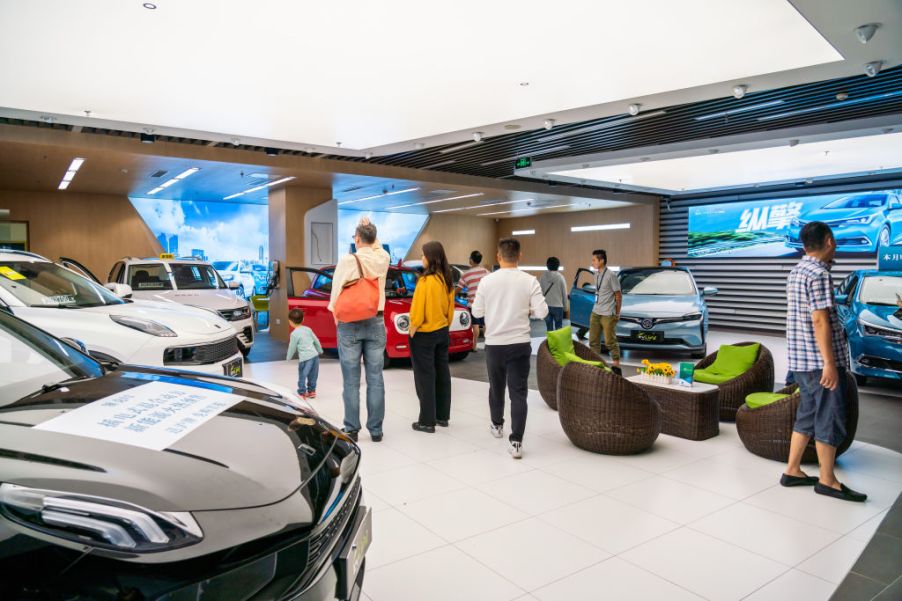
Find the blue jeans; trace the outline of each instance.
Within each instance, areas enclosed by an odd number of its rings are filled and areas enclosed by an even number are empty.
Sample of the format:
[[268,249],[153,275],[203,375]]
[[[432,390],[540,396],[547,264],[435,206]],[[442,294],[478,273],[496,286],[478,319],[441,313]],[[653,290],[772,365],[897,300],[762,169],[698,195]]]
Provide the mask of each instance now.
[[298,363],[298,386],[297,390],[299,394],[305,394],[311,392],[315,392],[318,377],[319,365],[319,357],[315,357]]
[[839,446],[847,437],[846,423],[847,402],[845,396],[845,369],[838,368],[838,386],[832,391],[820,385],[822,370],[818,370],[802,372],[798,371],[793,372],[794,379],[800,390],[800,402],[793,431],[812,437],[817,441],[835,447]]
[[563,327],[564,311],[564,307],[553,307],[549,306],[547,315],[545,318],[546,327],[547,331],[552,331],[557,330]]
[[386,345],[386,335],[384,318],[380,315],[373,318],[356,322],[339,322],[337,328],[339,358],[343,378],[344,430],[349,431],[357,431],[361,430],[360,415],[360,391],[361,357],[363,361],[367,388],[366,396],[367,412],[367,421],[366,426],[372,436],[382,434],[385,405],[385,396],[383,374],[384,353]]

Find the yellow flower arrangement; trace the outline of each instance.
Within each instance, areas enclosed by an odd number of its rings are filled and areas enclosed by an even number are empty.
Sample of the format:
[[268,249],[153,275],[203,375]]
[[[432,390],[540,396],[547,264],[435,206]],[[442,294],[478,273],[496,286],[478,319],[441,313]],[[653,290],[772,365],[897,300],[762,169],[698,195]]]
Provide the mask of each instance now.
[[646,359],[642,359],[643,368],[637,368],[640,373],[645,373],[649,375],[656,375],[668,377],[674,377],[676,373],[673,367],[668,363],[651,363]]

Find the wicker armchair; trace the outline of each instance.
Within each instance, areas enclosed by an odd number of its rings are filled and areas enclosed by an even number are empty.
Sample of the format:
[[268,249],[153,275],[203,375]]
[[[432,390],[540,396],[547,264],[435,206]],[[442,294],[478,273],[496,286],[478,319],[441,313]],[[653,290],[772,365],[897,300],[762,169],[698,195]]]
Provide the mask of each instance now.
[[644,390],[619,376],[596,367],[583,364],[571,363],[562,368],[559,375],[557,393],[559,415],[563,431],[575,446],[592,452],[616,455],[636,454],[650,448],[660,433],[662,426],[662,414],[658,403],[650,398]]
[[[539,348],[536,360],[538,388],[541,396],[548,406],[554,410],[558,410],[557,393],[557,381],[562,368],[550,353],[546,339]],[[598,355],[588,347],[575,341],[574,346],[575,354],[581,358],[587,360],[604,362],[603,358]]]
[[[738,434],[746,449],[756,455],[777,461],[786,462],[789,456],[790,442],[800,400],[800,395],[797,385],[792,385],[777,391],[791,396],[752,410],[746,404],[740,407],[736,415],[736,425]],[[845,396],[847,400],[846,428],[847,437],[837,448],[837,457],[846,451],[852,443],[856,434],[859,412],[858,389],[853,375],[847,371],[845,381]],[[817,463],[815,443],[812,439],[805,450],[802,458],[803,463]]]
[[[720,421],[734,421],[736,417],[736,412],[745,402],[745,397],[749,394],[755,392],[772,392],[774,385],[774,363],[770,351],[762,344],[759,349],[758,357],[750,369],[738,377],[718,385],[719,390],[720,416]],[[717,357],[717,351],[707,356],[695,365],[696,370],[705,368],[711,365]],[[749,346],[754,342],[740,342],[735,346]]]

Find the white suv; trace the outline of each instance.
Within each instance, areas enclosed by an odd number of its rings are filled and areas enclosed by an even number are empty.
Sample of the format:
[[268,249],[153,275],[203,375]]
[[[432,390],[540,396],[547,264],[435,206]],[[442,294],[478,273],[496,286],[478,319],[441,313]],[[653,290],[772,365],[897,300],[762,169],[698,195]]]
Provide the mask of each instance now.
[[[100,361],[109,364],[125,363],[183,369],[236,377],[242,375],[243,363],[236,336],[228,322],[206,310],[168,303],[124,299],[82,275],[33,253],[0,250],[0,310],[5,310],[57,336],[82,343],[90,354]],[[118,293],[128,296],[127,286],[117,286]]]
[[131,287],[132,298],[184,304],[213,311],[229,322],[236,332],[240,349],[246,358],[254,342],[254,331],[251,308],[248,301],[236,295],[234,291],[238,286],[232,283],[226,284],[211,264],[195,258],[144,258],[126,257],[117,262],[109,273],[108,284],[125,284]]

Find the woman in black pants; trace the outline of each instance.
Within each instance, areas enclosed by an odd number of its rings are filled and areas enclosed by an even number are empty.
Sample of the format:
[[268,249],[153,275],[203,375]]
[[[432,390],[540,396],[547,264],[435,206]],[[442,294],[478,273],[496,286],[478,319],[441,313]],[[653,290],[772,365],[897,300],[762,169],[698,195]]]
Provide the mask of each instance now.
[[449,362],[449,328],[454,316],[454,300],[451,268],[442,245],[436,241],[431,241],[422,246],[424,271],[415,288],[410,314],[410,350],[416,390],[420,405],[419,419],[411,425],[415,431],[434,433],[436,424],[447,428],[449,423],[451,394]]

